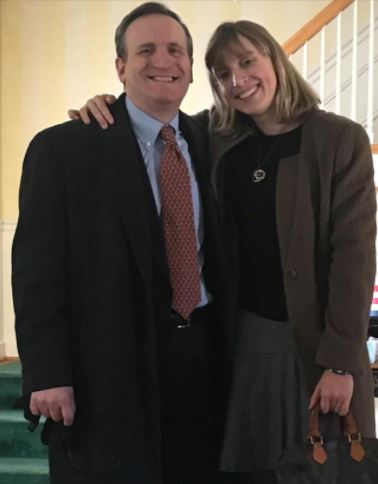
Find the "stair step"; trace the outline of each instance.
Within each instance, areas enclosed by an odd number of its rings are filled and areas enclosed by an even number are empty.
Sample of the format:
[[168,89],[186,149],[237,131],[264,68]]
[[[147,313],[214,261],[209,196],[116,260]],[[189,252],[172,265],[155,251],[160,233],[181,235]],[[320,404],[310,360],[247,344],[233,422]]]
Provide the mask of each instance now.
[[0,364],[0,385],[1,389],[0,396],[0,409],[11,409],[14,401],[21,395],[21,366],[19,361],[13,362]]
[[0,427],[1,431],[0,438],[0,456],[6,457],[17,456],[23,458],[29,457],[32,458],[47,458],[47,448],[40,442],[41,425],[33,432],[28,431],[27,427],[27,423],[24,418],[22,410],[0,410]]
[[0,480],[1,484],[48,484],[49,480],[49,475],[48,461],[44,459],[10,458],[0,457]]
[[20,376],[21,374],[21,365],[20,361],[16,360],[18,361],[9,361],[0,364],[0,377],[3,376]]
[[22,422],[26,424],[26,422],[23,415],[23,411],[21,410],[16,410],[12,409],[10,410],[0,410],[0,423],[7,422],[12,422],[17,423]]

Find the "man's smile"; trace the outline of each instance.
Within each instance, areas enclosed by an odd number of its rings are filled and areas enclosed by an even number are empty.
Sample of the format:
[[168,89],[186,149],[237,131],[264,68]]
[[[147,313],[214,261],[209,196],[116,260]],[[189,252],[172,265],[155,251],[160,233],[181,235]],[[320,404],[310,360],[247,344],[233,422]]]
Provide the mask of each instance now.
[[177,80],[179,78],[176,76],[148,76],[149,79],[158,82],[167,83],[171,83]]

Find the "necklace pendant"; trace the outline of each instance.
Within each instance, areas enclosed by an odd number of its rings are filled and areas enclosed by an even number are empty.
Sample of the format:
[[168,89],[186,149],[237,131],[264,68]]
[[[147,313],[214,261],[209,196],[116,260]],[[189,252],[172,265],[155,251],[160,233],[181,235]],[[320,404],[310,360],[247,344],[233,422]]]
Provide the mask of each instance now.
[[254,170],[252,174],[252,181],[255,183],[257,183],[265,179],[266,175],[266,174],[265,170],[264,170],[260,168]]

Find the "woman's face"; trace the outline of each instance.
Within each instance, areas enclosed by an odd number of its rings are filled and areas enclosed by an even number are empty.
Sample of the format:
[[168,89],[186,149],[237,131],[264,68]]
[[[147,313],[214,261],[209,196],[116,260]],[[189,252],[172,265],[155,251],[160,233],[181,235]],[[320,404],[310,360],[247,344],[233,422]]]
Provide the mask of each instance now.
[[235,110],[250,115],[258,122],[259,117],[266,117],[270,115],[274,115],[274,107],[273,103],[277,86],[277,78],[270,58],[261,54],[257,48],[249,40],[242,36],[238,36],[240,46],[236,46],[225,53],[224,60],[224,64],[214,69],[214,72],[218,80],[219,86],[225,98]]

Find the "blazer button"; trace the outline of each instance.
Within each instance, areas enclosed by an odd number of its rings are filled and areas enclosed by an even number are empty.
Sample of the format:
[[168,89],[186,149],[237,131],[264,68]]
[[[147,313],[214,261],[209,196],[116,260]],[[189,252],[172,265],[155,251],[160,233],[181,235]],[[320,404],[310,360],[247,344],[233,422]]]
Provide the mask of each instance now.
[[296,279],[297,277],[297,272],[294,268],[290,268],[287,272],[288,276],[292,279]]

